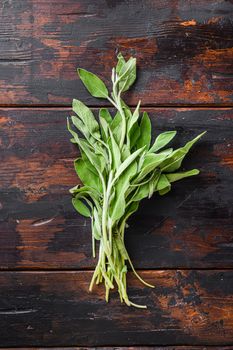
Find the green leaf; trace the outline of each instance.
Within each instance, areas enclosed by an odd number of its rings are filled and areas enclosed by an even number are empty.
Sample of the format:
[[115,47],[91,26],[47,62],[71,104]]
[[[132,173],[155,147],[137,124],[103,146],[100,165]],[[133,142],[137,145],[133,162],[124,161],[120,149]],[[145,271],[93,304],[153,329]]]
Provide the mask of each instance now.
[[118,169],[121,163],[121,155],[119,147],[117,143],[116,142],[111,130],[109,128],[110,138],[110,142],[109,142],[112,155],[114,170]]
[[160,134],[156,139],[154,143],[150,149],[150,152],[156,152],[167,145],[174,137],[176,135],[176,131],[168,131]]
[[122,162],[127,159],[130,155],[131,154],[130,151],[129,147],[125,144],[124,144],[121,151],[121,158]]
[[119,76],[121,71],[123,68],[123,67],[126,63],[125,59],[124,58],[120,52],[117,57],[118,58],[118,62],[116,66],[116,72],[118,75]]
[[78,100],[75,99],[74,98],[72,108],[73,106],[73,111],[77,114],[84,124],[86,125],[87,129],[92,136],[98,139],[100,138],[99,125],[94,116],[92,112],[85,104]]
[[75,116],[72,116],[71,119],[73,124],[78,130],[84,134],[88,134],[86,135],[89,136],[88,130],[85,125],[82,121],[82,120]]
[[131,58],[126,62],[121,54],[119,54],[118,57],[118,63],[116,67],[116,72],[119,78],[119,89],[123,91],[121,92],[127,91],[134,82],[136,78],[136,59],[131,57]]
[[144,149],[144,147],[141,148],[130,155],[119,167],[115,175],[116,180],[127,168],[140,154]]
[[118,185],[117,188],[116,188],[114,200],[112,206],[112,211],[110,208],[110,214],[111,220],[113,224],[119,219],[121,218],[124,213],[126,204],[125,199],[125,193],[129,185],[129,183],[125,181],[124,183],[123,181],[121,188]]
[[72,201],[72,203],[75,209],[82,215],[86,217],[90,217],[91,215],[89,208],[79,199],[75,198],[73,198]]
[[106,143],[108,139],[109,135],[109,125],[111,124],[112,120],[112,118],[107,108],[101,108],[99,112],[99,116],[100,124],[101,134],[104,141]]
[[150,119],[147,112],[144,112],[142,118],[140,125],[140,137],[137,143],[137,147],[139,148],[145,146],[147,147],[144,149],[148,150],[150,146],[151,140],[151,124]]
[[178,173],[170,173],[166,174],[166,176],[169,182],[174,182],[184,178],[196,175],[197,175],[201,172],[197,169],[194,169],[189,171]]
[[116,142],[120,143],[121,135],[121,124],[122,120],[121,116],[119,112],[117,112],[110,125],[110,127],[112,131],[114,137],[116,141]]
[[79,76],[85,86],[92,96],[99,98],[104,98],[108,97],[108,91],[103,81],[96,75],[84,69],[78,68],[80,69],[77,69]]
[[115,194],[112,202],[110,208],[110,214],[112,222],[113,223],[122,217],[124,214],[126,206],[126,193],[129,187],[130,180],[135,174],[137,170],[137,166],[135,161],[131,162],[119,178],[115,186]]
[[125,221],[135,212],[136,212],[139,206],[139,202],[134,201],[127,205],[125,212],[125,216],[124,214],[123,218]]
[[118,110],[112,121],[110,125],[110,127],[112,131],[113,133],[114,131],[117,127],[118,127],[121,122],[122,119],[120,114]]
[[102,235],[101,222],[97,211],[95,207],[93,210],[93,233],[96,240],[100,240]]
[[93,201],[97,209],[99,210],[101,209],[100,202],[102,199],[102,197],[98,191],[98,190],[95,189],[91,187],[85,185],[85,186],[80,187],[80,185],[77,185],[69,190],[75,197],[77,199],[82,199],[86,201],[89,207],[93,209]]
[[160,192],[159,193],[160,195],[164,195],[165,194],[171,190],[171,185],[166,176],[167,175],[162,174],[159,179],[156,187],[156,190]]
[[[137,106],[135,110],[134,111],[132,117],[130,114],[127,123],[127,145],[131,147],[129,148],[132,149],[135,144],[140,136],[140,128],[137,122],[139,117],[140,101],[139,101]],[[139,148],[141,147],[136,147]]]
[[172,172],[180,168],[181,165],[184,158],[191,148],[205,133],[206,132],[203,132],[191,141],[187,142],[185,146],[176,150],[165,160],[164,164],[162,163],[161,165],[162,171],[168,172]]
[[92,137],[90,133],[89,132],[88,128],[86,126],[82,121],[82,120],[75,116],[72,116],[71,119],[73,124],[85,137],[89,144],[94,145],[96,143],[96,139]]
[[136,147],[136,149],[141,148],[138,145],[138,141],[140,137],[140,128],[137,122],[132,126],[132,127],[128,133],[128,141],[129,139],[128,143],[130,147],[130,149],[134,149],[132,148]]
[[151,198],[153,194],[156,190],[157,185],[160,177],[161,173],[156,171],[153,176],[151,180],[150,180],[148,184],[149,184],[149,189],[148,198]]
[[132,118],[132,113],[130,109],[125,103],[122,99],[121,102],[121,104],[123,108],[124,113],[127,121],[131,118]]
[[130,131],[134,124],[138,121],[139,115],[140,105],[141,101],[139,101],[136,108],[133,113],[132,117],[128,120],[128,124],[127,128],[129,132]]
[[131,201],[133,202],[137,202],[142,200],[142,199],[147,197],[149,193],[149,184],[148,182],[142,185],[137,187],[135,191],[133,196],[131,197]]
[[160,196],[167,194],[171,189],[171,185],[170,185],[165,188],[159,191],[159,195],[162,195]]
[[147,153],[144,158],[143,164],[142,164],[139,175],[137,177],[136,181],[138,182],[145,178],[149,173],[155,170],[155,168],[159,166],[164,160],[167,157],[166,154],[159,154]]
[[69,123],[69,118],[67,118],[67,127],[68,131],[72,134],[73,137],[70,141],[73,143],[79,144],[79,138],[77,133],[71,129],[70,122]]
[[79,139],[79,145],[82,150],[85,154],[90,162],[95,168],[96,170],[101,172],[103,171],[105,167],[105,163],[104,158],[100,155],[97,156],[94,152],[94,150],[89,147],[85,140],[83,140]]
[[101,193],[102,193],[102,185],[97,172],[94,166],[87,160],[84,161],[83,159],[79,158],[75,160],[74,165],[76,172],[83,184],[91,187],[97,190]]
[[158,153],[155,154],[159,155],[163,155],[161,154],[168,156],[172,154],[173,150],[173,148],[168,148]]
[[100,123],[101,135],[104,142],[107,143],[107,141],[109,137],[109,129],[108,124],[106,120],[100,116],[99,117]]
[[99,112],[99,115],[104,119],[105,119],[108,124],[111,124],[112,120],[112,117],[110,113],[107,108],[101,108]]

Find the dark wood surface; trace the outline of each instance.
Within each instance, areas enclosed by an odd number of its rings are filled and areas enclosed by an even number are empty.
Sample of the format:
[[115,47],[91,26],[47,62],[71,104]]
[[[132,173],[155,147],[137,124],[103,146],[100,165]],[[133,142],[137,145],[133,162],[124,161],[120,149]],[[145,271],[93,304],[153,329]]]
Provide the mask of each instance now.
[[[47,348],[35,347],[24,347],[20,349],[23,350],[35,350],[33,349],[40,350],[88,350],[92,349],[93,350],[97,350],[101,348],[103,350],[113,350],[111,349],[118,350],[232,350],[233,348],[232,346],[207,346],[209,347],[203,346],[190,346],[184,345],[186,346],[132,346],[122,347],[117,346],[111,347],[62,347],[51,347]],[[4,350],[12,350],[16,348],[14,348],[1,348]]]
[[[96,350],[100,349],[105,350],[113,350],[111,349],[118,350],[232,350],[233,348],[232,346],[207,346],[209,347],[203,346],[190,346],[184,345],[186,346],[127,346],[121,347],[123,346],[105,347],[74,347],[51,347],[47,348],[37,347],[24,347],[20,349],[23,350],[35,350],[33,349],[40,350],[91,350]],[[1,348],[4,350],[12,350],[16,348],[14,348]]]
[[49,0],[2,0],[0,7],[1,12],[0,19],[1,26],[0,37],[1,42],[0,65],[0,83],[1,104],[69,104],[75,93],[83,100],[92,105],[97,103],[81,87],[75,72],[78,66],[94,70],[107,80],[115,61],[115,55],[117,51],[136,56],[140,70],[138,82],[128,100],[131,104],[136,104],[139,97],[146,105],[163,104],[209,104],[214,103],[233,104],[233,64],[232,60],[233,50],[233,2],[225,0],[154,0],[120,0]]
[[86,293],[92,273],[87,271],[81,272],[4,272],[0,273],[1,294],[0,305],[0,312],[1,346],[15,346],[19,344],[38,346],[45,343],[50,346],[73,346],[77,344],[85,346],[110,345],[164,345],[172,344],[199,345],[215,344],[220,345],[232,343],[233,333],[233,272],[224,270],[218,271],[178,271],[145,271],[140,273],[144,278],[155,285],[154,289],[146,288],[134,278],[129,278],[129,295],[134,302],[144,303],[148,304],[148,309],[143,311],[139,309],[125,307],[119,303],[116,292],[114,293],[110,303],[106,305],[104,290],[100,287],[95,288],[93,293]]
[[[0,265],[2,269],[23,268],[63,269],[68,268],[93,268],[95,263],[91,256],[90,221],[78,215],[72,207],[68,190],[79,182],[73,167],[73,160],[77,155],[77,148],[69,142],[70,136],[66,129],[66,118],[71,112],[67,109],[1,109],[0,114],[0,127],[2,131],[1,190],[1,223]],[[233,183],[232,178],[233,156],[233,134],[232,129],[233,109],[147,109],[150,114],[155,135],[163,130],[176,129],[178,133],[177,140],[173,144],[178,146],[204,130],[208,132],[190,154],[184,164],[184,168],[200,168],[201,174],[194,178],[175,183],[169,196],[160,197],[156,195],[150,200],[143,200],[139,210],[129,222],[130,227],[126,231],[127,246],[137,268],[233,268],[233,251],[232,247],[233,231],[232,204]]]
[[[233,160],[233,2],[226,0],[144,0],[0,0],[0,347],[46,350],[50,348],[65,350],[95,349],[216,350],[233,350]],[[179,132],[173,146],[178,146],[204,130],[208,133],[200,140],[184,163],[184,169],[200,168],[200,175],[175,184],[168,196],[143,201],[138,212],[130,221],[126,236],[127,247],[134,263],[144,277],[156,286],[153,290],[144,287],[130,275],[128,292],[133,301],[148,304],[148,310],[138,310],[121,305],[116,290],[111,296],[110,304],[105,304],[103,288],[95,288],[91,295],[87,290],[95,262],[91,256],[90,224],[72,209],[68,189],[79,182],[73,169],[73,161],[77,156],[76,148],[69,142],[69,135],[66,129],[66,116],[70,114],[71,99],[76,97],[95,108],[106,102],[91,98],[77,78],[76,67],[91,69],[107,82],[116,60],[116,53],[121,51],[125,55],[138,57],[138,78],[135,87],[125,95],[127,101],[133,108],[140,97],[143,106],[151,115],[154,135],[163,130],[175,129]]]
[[[96,350],[100,349],[105,350],[113,350],[111,349],[118,350],[232,350],[233,348],[232,346],[207,346],[209,347],[203,346],[190,346],[184,345],[186,346],[127,346],[121,347],[123,346],[116,346],[112,347],[108,346],[94,347],[51,347],[47,348],[37,347],[24,347],[20,349],[23,350],[35,350],[33,349],[40,350],[91,350]],[[4,350],[12,350],[16,348],[11,348],[7,347],[9,348],[1,348]]]

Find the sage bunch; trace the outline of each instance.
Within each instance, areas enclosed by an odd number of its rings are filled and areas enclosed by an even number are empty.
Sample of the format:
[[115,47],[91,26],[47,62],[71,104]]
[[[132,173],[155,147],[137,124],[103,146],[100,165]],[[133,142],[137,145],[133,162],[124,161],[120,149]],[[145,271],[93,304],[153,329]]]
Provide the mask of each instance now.
[[140,113],[140,100],[133,112],[122,99],[122,94],[130,88],[136,79],[136,59],[131,57],[127,62],[120,53],[116,67],[111,70],[112,91],[109,92],[104,82],[94,74],[79,67],[78,71],[79,77],[91,95],[97,98],[106,99],[115,109],[115,115],[111,114],[107,108],[101,108],[97,120],[90,109],[81,101],[74,99],[72,105],[74,114],[71,118],[72,128],[68,118],[68,129],[72,135],[71,142],[79,146],[80,156],[73,162],[76,172],[83,185],[77,185],[70,190],[74,207],[80,214],[91,219],[93,257],[96,257],[96,240],[98,244],[98,261],[93,274],[89,289],[92,291],[94,284],[104,283],[106,294],[106,301],[109,301],[109,291],[117,286],[121,302],[143,309],[147,306],[133,303],[129,298],[127,292],[127,272],[129,266],[140,281],[148,287],[154,287],[142,279],[135,270],[124,243],[124,237],[128,219],[138,208],[141,200],[154,194],[164,195],[170,191],[172,183],[183,178],[199,174],[197,169],[181,172],[177,172],[190,149],[203,134],[197,136],[182,147],[175,150],[167,145],[176,136],[176,131],[167,131],[159,134],[152,143],[150,118],[146,112]]

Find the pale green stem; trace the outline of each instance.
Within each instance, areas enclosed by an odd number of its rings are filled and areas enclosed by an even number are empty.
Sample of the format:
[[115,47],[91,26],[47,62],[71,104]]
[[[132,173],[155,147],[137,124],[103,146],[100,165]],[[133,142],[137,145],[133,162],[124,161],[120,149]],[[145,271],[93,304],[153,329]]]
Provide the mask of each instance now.
[[99,268],[101,263],[102,255],[102,244],[100,240],[99,253],[99,257],[98,262],[97,264],[91,280],[89,288],[89,291],[92,291],[95,280],[95,277],[96,279],[98,272],[99,274]]
[[155,286],[148,283],[141,278],[136,271],[131,260],[125,247],[124,240],[124,233],[125,227],[124,225],[121,229],[122,231],[120,233],[120,238],[122,241],[127,259],[129,261],[130,267],[131,267],[133,272],[138,279],[145,285],[152,288],[155,288]]
[[96,257],[95,246],[95,238],[93,232],[93,217],[91,218],[92,224],[92,253],[94,259]]
[[126,132],[126,120],[124,112],[122,108],[121,104],[119,104],[119,111],[121,115],[122,119],[122,130],[120,142],[120,149],[122,149],[124,143]]
[[119,80],[119,78],[115,80],[115,72],[114,70],[112,75],[113,87],[113,91],[112,96],[113,94],[113,101],[109,96],[108,99],[115,107],[119,112],[121,116],[122,120],[122,130],[120,142],[120,146],[119,144],[120,149],[122,148],[124,143],[126,132],[126,120],[124,112],[121,105],[120,94],[121,96],[122,89],[118,91],[117,92],[117,87]]

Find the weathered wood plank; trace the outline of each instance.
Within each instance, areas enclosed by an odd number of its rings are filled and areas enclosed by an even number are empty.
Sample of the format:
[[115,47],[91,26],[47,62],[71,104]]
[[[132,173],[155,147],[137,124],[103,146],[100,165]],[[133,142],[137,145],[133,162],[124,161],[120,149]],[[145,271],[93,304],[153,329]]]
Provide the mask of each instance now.
[[[105,350],[157,350],[232,350],[233,346],[222,346],[218,347],[212,346],[205,347],[207,346],[188,346],[183,346],[135,346],[121,347],[117,346],[111,347],[67,347],[57,347],[41,348],[35,347],[19,348],[22,350],[91,350],[100,350],[98,349]],[[12,350],[16,348],[14,348],[2,348],[2,350]]]
[[0,340],[1,346],[65,346],[130,345],[211,345],[225,345],[233,343],[233,271],[165,271],[147,271],[141,272],[144,278],[156,285],[155,289],[145,288],[131,276],[129,280],[129,293],[131,300],[149,305],[147,310],[136,309],[121,305],[116,292],[113,292],[109,305],[105,303],[104,291],[99,285],[92,294],[87,292],[92,272],[0,272],[1,291],[0,306]]
[[[94,261],[91,256],[91,241],[89,221],[81,217],[72,207],[68,189],[76,184],[78,180],[73,169],[73,161],[77,156],[77,150],[69,141],[70,136],[66,130],[66,117],[69,113],[69,109],[43,109],[39,110],[29,109],[2,109],[0,113],[1,155],[0,181],[1,185],[0,196],[1,207],[0,214],[0,269],[29,268],[57,269],[62,268],[90,268],[94,266]],[[201,174],[197,177],[188,179],[174,185],[172,191],[165,197],[154,196],[151,200],[144,200],[138,212],[129,222],[130,226],[126,234],[126,244],[136,266],[140,268],[233,268],[233,253],[232,190],[233,138],[232,129],[233,109],[148,109],[155,133],[175,128],[178,132],[176,147],[206,129],[208,133],[196,146],[184,164],[186,168],[201,168]]]
[[231,1],[213,0],[183,1],[165,0],[146,1],[88,0],[31,0],[17,1],[3,0],[0,5],[0,39],[1,43],[0,62],[0,104],[69,104],[75,95],[93,105],[97,104],[96,100],[88,96],[75,73],[77,65],[93,70],[104,79],[109,79],[111,69],[115,62],[116,52],[121,51],[127,56],[132,55],[137,57],[140,70],[138,82],[132,94],[128,93],[128,102],[135,104],[140,96],[145,105],[164,104],[208,104],[215,103],[229,104],[233,102],[232,90],[233,86],[233,5]]

